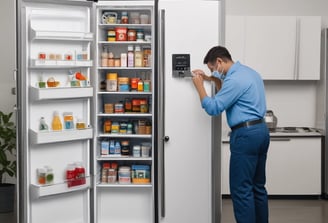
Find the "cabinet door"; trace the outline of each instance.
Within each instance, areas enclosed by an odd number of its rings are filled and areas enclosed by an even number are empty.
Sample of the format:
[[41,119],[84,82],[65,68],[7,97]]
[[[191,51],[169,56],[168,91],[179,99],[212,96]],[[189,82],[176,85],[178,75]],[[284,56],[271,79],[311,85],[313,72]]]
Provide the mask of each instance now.
[[315,138],[271,138],[270,146],[267,158],[267,190],[270,195],[317,195],[321,194],[321,140],[320,136]]
[[277,16],[250,16],[246,17],[245,38],[245,64],[258,71],[262,75],[263,79],[294,79],[295,73],[296,33],[296,17],[282,16],[277,17]]
[[300,29],[299,42],[298,75],[297,79],[304,80],[320,80],[320,57],[321,35],[321,17],[317,16],[305,16],[303,17],[299,17]]

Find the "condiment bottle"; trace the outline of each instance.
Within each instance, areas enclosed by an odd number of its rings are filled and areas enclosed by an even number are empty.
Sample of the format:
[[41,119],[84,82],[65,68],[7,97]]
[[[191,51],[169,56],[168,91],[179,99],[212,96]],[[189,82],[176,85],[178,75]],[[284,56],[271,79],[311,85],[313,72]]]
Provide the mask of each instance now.
[[73,114],[72,112],[64,112],[63,117],[64,115],[64,123],[65,129],[74,129]]
[[82,119],[78,119],[76,125],[76,129],[85,129],[86,127],[84,121]]
[[140,46],[136,46],[135,49],[134,55],[134,59],[135,67],[142,67],[143,63],[143,54],[141,50],[141,47]]
[[86,180],[85,169],[82,164],[81,162],[76,162],[75,165],[75,173],[77,185],[82,185],[86,183]]
[[142,79],[139,79],[138,81],[138,85],[137,90],[140,92],[144,91],[144,84]]
[[104,128],[103,129],[104,133],[111,133],[111,124],[112,124],[110,120],[105,120],[104,124]]
[[114,154],[117,154],[115,155],[120,154],[121,154],[121,146],[119,141],[116,141],[115,144],[115,150]]
[[112,91],[117,91],[117,73],[108,73],[107,75],[106,86],[106,90],[109,91],[114,92]]
[[133,45],[129,45],[128,47],[127,62],[127,66],[130,67],[134,67],[134,56]]
[[53,116],[52,125],[52,130],[57,131],[61,131],[63,127],[62,128],[62,123],[60,119],[58,111],[55,111]]
[[46,184],[52,184],[54,179],[54,175],[53,170],[50,166],[45,166],[46,174]]
[[109,52],[108,57],[108,66],[110,67],[114,67],[115,66],[115,62],[114,55],[112,52]]
[[126,11],[122,11],[121,16],[121,23],[124,24],[128,24],[128,13]]
[[131,112],[132,110],[132,104],[130,99],[128,98],[125,99],[124,108],[125,112]]
[[44,117],[41,117],[39,126],[39,130],[42,131],[48,130],[48,126],[45,121]]
[[107,48],[104,48],[101,55],[101,66],[103,67],[107,67],[108,65],[108,55]]
[[69,187],[76,186],[75,176],[76,178],[75,165],[73,164],[68,164],[66,171],[66,175],[67,185]]
[[46,172],[45,168],[38,168],[37,171],[37,176],[38,184],[42,185],[46,184]]

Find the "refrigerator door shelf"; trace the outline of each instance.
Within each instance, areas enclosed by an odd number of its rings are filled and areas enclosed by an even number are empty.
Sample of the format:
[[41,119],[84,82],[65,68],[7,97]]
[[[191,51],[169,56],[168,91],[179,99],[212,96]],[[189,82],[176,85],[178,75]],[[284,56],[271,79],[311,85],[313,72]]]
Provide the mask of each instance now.
[[91,139],[93,136],[93,129],[91,128],[86,128],[88,129],[78,130],[70,130],[54,131],[50,131],[38,132],[34,130],[30,129],[29,131],[30,139],[33,144],[44,144],[48,143],[65,142],[77,140],[82,140]]
[[58,87],[50,88],[42,88],[30,87],[30,93],[31,99],[35,101],[42,100],[60,99],[77,98],[89,98],[93,96],[93,88],[91,87],[77,87],[57,88]]
[[67,186],[67,182],[57,183],[50,185],[39,185],[31,184],[30,187],[31,197],[34,199],[38,199],[42,197],[50,196],[51,195],[55,195],[73,192],[75,191],[79,191],[86,190],[90,188],[90,177],[86,177],[86,182],[85,184],[76,186],[70,187]]
[[41,69],[48,68],[52,69],[63,68],[85,67],[92,67],[93,65],[93,61],[91,60],[41,60],[31,59],[30,62],[30,68],[36,69],[40,68]]
[[33,40],[63,40],[68,41],[66,40],[73,41],[89,41],[89,42],[93,41],[94,36],[93,33],[78,32],[60,31],[37,31],[33,29],[31,29],[30,32],[30,39]]

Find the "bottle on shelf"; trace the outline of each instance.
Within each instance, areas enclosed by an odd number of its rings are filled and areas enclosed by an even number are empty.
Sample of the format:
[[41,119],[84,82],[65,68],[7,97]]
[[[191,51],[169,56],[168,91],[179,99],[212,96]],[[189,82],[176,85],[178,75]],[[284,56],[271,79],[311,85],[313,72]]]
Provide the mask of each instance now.
[[68,164],[66,171],[66,175],[67,185],[69,187],[76,186],[76,184],[75,177],[76,179],[75,165],[73,164]]
[[104,47],[102,52],[101,55],[101,66],[103,67],[107,67],[108,65],[108,49],[105,47]]
[[75,169],[76,183],[77,185],[81,185],[86,184],[86,178],[85,169],[82,163],[80,162],[76,162],[75,165]]
[[54,180],[54,175],[52,167],[48,166],[45,166],[46,174],[46,184],[53,184]]
[[39,126],[39,130],[41,131],[45,131],[49,130],[49,129],[44,117],[41,117]]
[[129,45],[128,47],[127,60],[127,66],[130,67],[134,67],[134,63],[135,63],[134,61],[135,59],[133,45]]
[[141,50],[141,48],[138,44],[136,47],[135,45],[134,58],[135,67],[142,67],[143,63],[143,54]]
[[57,111],[55,111],[53,116],[52,125],[52,130],[55,131],[61,131],[63,127],[62,124],[62,123],[59,116],[59,112]]

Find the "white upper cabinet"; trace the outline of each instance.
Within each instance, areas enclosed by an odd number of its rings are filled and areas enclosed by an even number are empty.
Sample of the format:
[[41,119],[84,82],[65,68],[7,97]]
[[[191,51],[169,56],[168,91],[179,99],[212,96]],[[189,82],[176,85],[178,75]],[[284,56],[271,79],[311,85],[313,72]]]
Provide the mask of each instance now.
[[316,80],[320,79],[320,48],[321,18],[312,16],[299,17],[293,16],[227,16],[226,31],[226,46],[231,53],[233,60],[241,62],[255,69],[262,75],[263,79],[270,80]]
[[317,16],[305,16],[303,17],[299,17],[300,29],[299,49],[298,68],[298,79],[307,80],[320,80],[320,58],[321,36],[321,17]]

